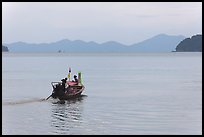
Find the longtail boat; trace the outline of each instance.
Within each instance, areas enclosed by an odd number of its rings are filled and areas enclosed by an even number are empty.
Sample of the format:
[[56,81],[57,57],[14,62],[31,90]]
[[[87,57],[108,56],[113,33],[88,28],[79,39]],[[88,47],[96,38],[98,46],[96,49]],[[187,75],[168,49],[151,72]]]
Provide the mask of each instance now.
[[78,82],[70,81],[70,80],[65,82],[67,83],[63,84],[63,82],[51,82],[51,84],[53,88],[52,94],[46,99],[46,100],[51,97],[55,99],[57,98],[61,100],[67,100],[79,97],[79,95],[80,97],[83,91],[84,91],[85,87],[82,83],[81,80],[81,73],[78,73]]

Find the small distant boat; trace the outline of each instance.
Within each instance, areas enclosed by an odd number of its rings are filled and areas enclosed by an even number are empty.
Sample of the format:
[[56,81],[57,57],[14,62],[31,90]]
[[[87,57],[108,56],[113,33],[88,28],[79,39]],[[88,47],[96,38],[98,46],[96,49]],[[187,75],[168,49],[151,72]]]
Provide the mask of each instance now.
[[53,88],[52,94],[46,99],[46,100],[50,98],[51,97],[55,99],[58,98],[60,100],[67,100],[76,98],[80,96],[81,96],[82,92],[84,91],[85,87],[82,83],[81,80],[81,73],[78,73],[78,83],[77,83],[73,81],[66,81],[65,88],[64,85],[63,86],[62,82],[51,82],[51,84]]

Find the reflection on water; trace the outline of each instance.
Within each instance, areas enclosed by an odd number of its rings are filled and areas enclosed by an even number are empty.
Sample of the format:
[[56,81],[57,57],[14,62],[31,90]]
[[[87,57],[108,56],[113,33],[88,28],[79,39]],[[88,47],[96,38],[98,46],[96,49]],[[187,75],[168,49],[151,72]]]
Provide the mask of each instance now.
[[52,131],[54,134],[70,134],[70,129],[77,127],[77,128],[81,126],[80,125],[83,119],[82,115],[83,111],[83,101],[86,96],[80,96],[82,97],[78,97],[78,98],[66,101],[65,102],[64,104],[58,103],[57,102],[53,103],[51,107],[52,111],[51,118],[51,127],[53,128]]

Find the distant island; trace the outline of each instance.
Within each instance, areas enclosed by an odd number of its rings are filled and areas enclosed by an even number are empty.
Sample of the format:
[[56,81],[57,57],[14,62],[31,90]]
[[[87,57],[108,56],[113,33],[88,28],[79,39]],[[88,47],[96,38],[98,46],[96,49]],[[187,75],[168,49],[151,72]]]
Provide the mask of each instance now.
[[174,35],[161,34],[154,36],[141,42],[130,45],[125,45],[115,41],[111,41],[105,42],[100,44],[93,41],[87,42],[80,40],[75,40],[73,41],[66,39],[61,40],[56,42],[48,43],[41,43],[37,44],[21,42],[17,42],[9,44],[3,43],[3,45],[8,47],[10,53],[11,52],[19,52],[24,53],[33,52],[40,53],[38,52],[45,53],[53,52],[58,53],[121,53],[148,52],[170,52],[175,49],[178,44],[183,40],[185,39],[185,37],[181,35]]
[[195,35],[190,38],[187,38],[182,41],[178,44],[176,48],[176,52],[202,52],[202,35],[198,34],[199,35]]
[[9,52],[9,51],[8,47],[2,45],[2,52]]

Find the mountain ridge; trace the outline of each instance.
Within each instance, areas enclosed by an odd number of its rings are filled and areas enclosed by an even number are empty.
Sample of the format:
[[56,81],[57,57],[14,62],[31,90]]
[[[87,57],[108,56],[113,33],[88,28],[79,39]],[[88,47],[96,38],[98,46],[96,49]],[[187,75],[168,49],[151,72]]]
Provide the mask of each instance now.
[[67,52],[170,52],[176,48],[177,44],[185,38],[184,36],[180,35],[174,36],[176,35],[159,34],[155,36],[138,43],[133,44],[129,45],[122,44],[116,41],[108,41],[101,43],[101,44],[94,41],[90,41],[88,42],[81,40],[75,40],[63,39],[58,41],[47,43],[38,43],[40,44],[34,43],[28,43],[20,41],[19,42],[15,42],[8,44],[4,43],[3,45],[8,47],[9,51],[12,52],[60,52],[58,51]]

